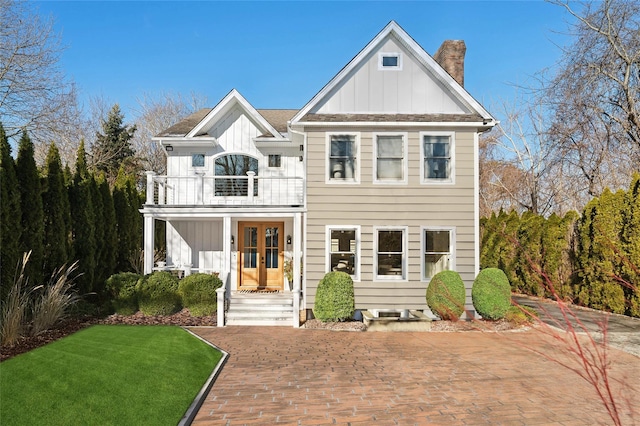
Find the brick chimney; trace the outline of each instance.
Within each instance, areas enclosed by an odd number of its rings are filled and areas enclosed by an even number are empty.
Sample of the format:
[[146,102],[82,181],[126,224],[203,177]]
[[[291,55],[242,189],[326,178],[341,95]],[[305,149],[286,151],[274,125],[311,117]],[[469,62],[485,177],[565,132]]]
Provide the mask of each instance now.
[[464,87],[464,58],[466,51],[466,46],[463,40],[445,40],[435,54],[434,58],[460,85]]

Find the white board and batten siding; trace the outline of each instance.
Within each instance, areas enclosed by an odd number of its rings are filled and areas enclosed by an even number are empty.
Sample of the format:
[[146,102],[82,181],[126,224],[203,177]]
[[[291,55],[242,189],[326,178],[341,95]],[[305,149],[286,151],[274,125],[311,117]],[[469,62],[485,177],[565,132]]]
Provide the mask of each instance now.
[[167,222],[166,228],[167,258],[167,264],[176,266],[191,265],[195,271],[209,273],[222,271],[222,246],[223,224],[222,219],[203,221],[175,221]]
[[[324,114],[339,113],[361,113],[418,114],[441,113],[460,114],[469,113],[468,109],[447,90],[393,35],[389,35],[385,42],[375,49],[343,80],[333,90],[327,97],[311,110],[312,113]],[[396,69],[380,70],[380,54],[398,53],[401,65]]]
[[[359,155],[360,183],[348,184],[333,184],[326,181],[327,166],[326,137],[324,130],[308,129],[307,230],[307,245],[305,271],[306,279],[306,307],[312,309],[318,282],[327,271],[326,259],[327,255],[326,225],[358,226],[360,230],[360,279],[355,284],[356,308],[426,309],[425,294],[428,282],[422,280],[421,263],[423,251],[421,234],[424,228],[454,228],[455,268],[461,275],[469,291],[475,277],[474,196],[474,132],[448,129],[455,132],[455,183],[446,185],[421,183],[420,129],[408,131],[408,183],[389,185],[374,183],[374,135],[381,129],[361,129]],[[375,227],[405,227],[408,231],[407,263],[408,273],[405,281],[382,281],[374,279]]]
[[[202,203],[207,204],[212,201],[211,196],[214,192],[215,159],[221,155],[230,154],[247,155],[257,159],[259,164],[258,177],[263,179],[260,184],[262,189],[261,194],[273,196],[276,200],[280,199],[287,200],[287,195],[299,190],[300,183],[287,177],[303,176],[303,164],[299,160],[299,150],[288,147],[258,147],[253,139],[263,134],[250,117],[241,108],[236,106],[208,131],[209,136],[215,137],[218,143],[208,145],[194,144],[190,146],[188,142],[177,144],[167,158],[167,202],[183,205],[200,204],[196,194],[198,186],[197,174],[203,176],[203,190]],[[281,168],[268,168],[268,157],[271,153],[281,155]],[[203,167],[192,167],[192,154],[204,154],[205,159]],[[273,180],[267,178],[283,178]]]

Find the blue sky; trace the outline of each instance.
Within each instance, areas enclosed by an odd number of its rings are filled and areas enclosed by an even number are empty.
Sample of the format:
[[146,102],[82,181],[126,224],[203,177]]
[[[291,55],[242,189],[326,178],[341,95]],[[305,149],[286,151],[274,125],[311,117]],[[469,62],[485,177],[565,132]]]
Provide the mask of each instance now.
[[450,1],[309,2],[297,1],[282,2],[156,1],[135,2],[123,1],[44,1],[36,3],[42,15],[52,15],[66,49],[62,56],[62,66],[66,74],[76,82],[83,102],[92,96],[103,96],[111,102],[120,104],[128,121],[133,121],[137,96],[166,92],[186,94],[193,92],[206,96],[211,107],[234,87],[257,108],[301,108],[391,20],[395,20],[429,53],[433,55],[444,39],[464,39],[467,46],[465,65],[465,88],[488,108],[501,100],[512,100],[516,92],[513,84],[527,85],[534,72],[553,66],[561,54],[558,46],[569,43],[566,33],[569,16],[562,8],[540,1]]

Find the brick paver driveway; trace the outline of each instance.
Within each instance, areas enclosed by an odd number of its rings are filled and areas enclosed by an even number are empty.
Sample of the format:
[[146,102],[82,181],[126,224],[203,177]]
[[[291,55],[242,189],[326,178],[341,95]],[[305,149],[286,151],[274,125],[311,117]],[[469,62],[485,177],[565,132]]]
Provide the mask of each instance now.
[[[225,328],[194,328],[190,330],[230,353],[229,359],[195,418],[194,424],[302,424],[306,425],[347,424],[367,425],[374,423],[386,425],[437,424],[550,424],[579,425],[612,423],[592,387],[575,373],[527,349],[537,348],[556,358],[564,356],[536,331],[495,333],[471,332],[445,333],[430,332],[412,333],[343,332],[272,327],[229,327]],[[637,388],[640,382],[640,358],[611,348],[610,355],[614,375],[635,386],[635,390],[625,390],[626,408],[636,405],[635,419],[625,418],[627,424],[640,423],[640,393]]]

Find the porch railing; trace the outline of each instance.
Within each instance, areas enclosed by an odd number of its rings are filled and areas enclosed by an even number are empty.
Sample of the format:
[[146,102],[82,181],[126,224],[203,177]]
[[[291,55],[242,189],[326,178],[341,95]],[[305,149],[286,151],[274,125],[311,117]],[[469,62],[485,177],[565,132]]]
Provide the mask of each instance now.
[[304,198],[304,181],[303,177],[261,176],[255,176],[255,172],[248,172],[246,176],[204,176],[203,174],[175,177],[157,175],[152,172],[147,172],[147,192],[146,205],[186,206],[197,205],[208,205],[289,206],[302,205]]

